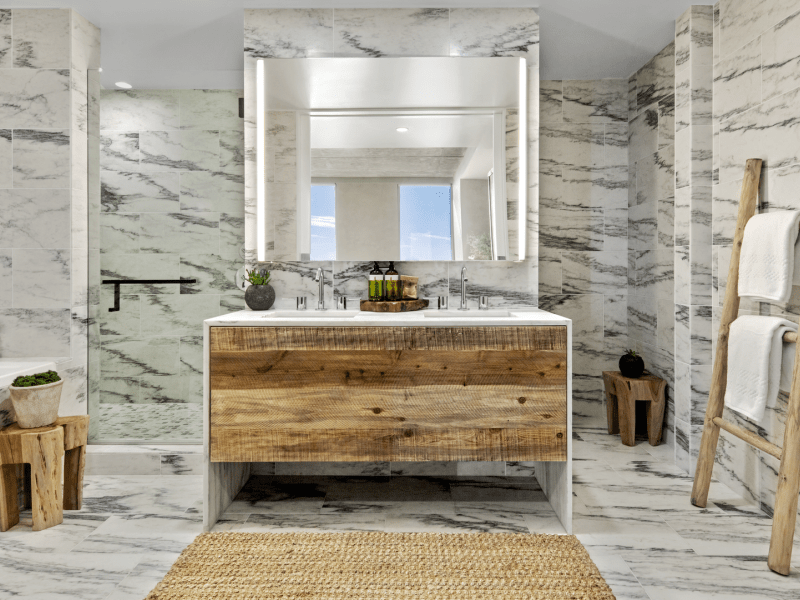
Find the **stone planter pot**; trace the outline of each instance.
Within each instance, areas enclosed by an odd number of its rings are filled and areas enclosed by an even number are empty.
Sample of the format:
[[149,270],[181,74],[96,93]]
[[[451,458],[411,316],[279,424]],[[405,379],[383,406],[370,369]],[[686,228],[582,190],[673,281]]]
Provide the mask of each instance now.
[[271,285],[250,285],[245,291],[245,302],[250,309],[256,311],[268,310],[274,304],[275,298],[275,292]]
[[17,422],[21,428],[34,428],[52,425],[57,419],[63,384],[63,380],[48,384],[30,387],[9,387],[11,400],[16,414]]

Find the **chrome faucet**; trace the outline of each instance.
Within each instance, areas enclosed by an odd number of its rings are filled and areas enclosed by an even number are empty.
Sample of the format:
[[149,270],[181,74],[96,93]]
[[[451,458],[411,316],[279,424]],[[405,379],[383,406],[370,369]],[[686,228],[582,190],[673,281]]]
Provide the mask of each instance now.
[[468,310],[467,303],[466,287],[466,283],[468,280],[466,277],[466,273],[467,271],[466,266],[463,266],[461,272],[461,299],[460,306],[459,310]]
[[323,267],[319,267],[316,273],[315,281],[319,282],[319,294],[318,305],[316,310],[325,310],[324,295],[324,272],[322,268]]

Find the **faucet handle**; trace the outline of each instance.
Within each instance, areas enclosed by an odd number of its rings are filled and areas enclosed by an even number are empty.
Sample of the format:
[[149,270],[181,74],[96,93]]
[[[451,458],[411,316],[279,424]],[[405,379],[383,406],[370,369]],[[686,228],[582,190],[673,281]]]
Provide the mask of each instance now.
[[439,296],[438,299],[438,309],[443,310],[444,310],[448,309],[449,299],[449,297],[445,295],[446,296]]
[[306,310],[307,308],[307,297],[305,296],[298,296],[296,299],[296,307],[298,311]]
[[480,296],[479,301],[479,310],[488,310],[489,308],[489,296]]
[[346,310],[347,308],[347,298],[344,296],[339,296],[337,299],[337,309],[340,310]]

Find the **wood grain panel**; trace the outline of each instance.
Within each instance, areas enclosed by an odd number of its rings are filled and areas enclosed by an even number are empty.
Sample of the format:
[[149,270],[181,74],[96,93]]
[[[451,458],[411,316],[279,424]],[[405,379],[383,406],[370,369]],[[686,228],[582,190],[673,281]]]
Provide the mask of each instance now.
[[479,460],[566,460],[566,327],[415,327],[225,328],[210,329],[211,458],[216,462],[263,461]]
[[565,461],[567,456],[567,439],[563,428],[551,426],[534,429],[457,429],[432,431],[413,429],[386,429],[368,430],[338,429],[311,431],[292,431],[243,427],[211,428],[211,462],[239,462],[346,461],[350,462],[395,460],[400,461],[527,461],[534,457],[539,461]]
[[566,352],[566,326],[532,326],[528,327],[212,327],[210,331],[210,349],[211,353],[220,351],[241,352],[279,350],[522,350],[558,350]]
[[346,390],[334,388],[327,390],[290,390],[267,394],[265,390],[226,390],[212,392],[211,423],[220,426],[253,426],[296,430],[357,427],[362,428],[398,427],[398,423],[438,430],[461,427],[504,428],[524,428],[553,424],[567,424],[563,391],[553,390],[549,392],[516,386],[473,388],[433,386],[416,387],[413,392],[404,389],[386,390],[379,394],[374,390]]
[[347,351],[337,352],[312,350],[308,351],[278,351],[239,353],[233,352],[216,352],[211,355],[212,389],[307,388],[312,381],[315,389],[332,386],[355,387],[363,386],[395,389],[425,385],[435,382],[440,385],[520,385],[554,387],[563,387],[567,367],[564,354],[556,351],[460,351],[455,357],[452,351],[428,350],[393,351]]

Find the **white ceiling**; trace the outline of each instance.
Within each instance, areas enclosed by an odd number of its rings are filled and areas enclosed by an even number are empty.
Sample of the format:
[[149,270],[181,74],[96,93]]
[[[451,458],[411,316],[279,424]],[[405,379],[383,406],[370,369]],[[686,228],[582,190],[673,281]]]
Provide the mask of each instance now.
[[530,6],[539,8],[541,31],[541,79],[591,79],[628,77],[674,37],[674,21],[690,4],[714,4],[710,1],[694,0],[470,0],[73,0],[0,0],[0,8],[35,8],[72,7],[102,29],[104,82],[134,79],[136,72],[163,71],[163,80],[173,87],[241,88],[242,84],[243,8],[299,7],[445,7]]

